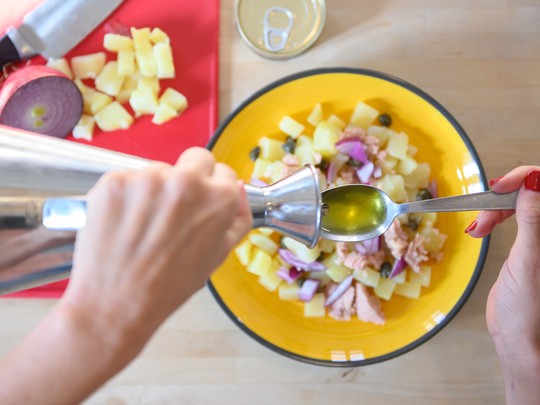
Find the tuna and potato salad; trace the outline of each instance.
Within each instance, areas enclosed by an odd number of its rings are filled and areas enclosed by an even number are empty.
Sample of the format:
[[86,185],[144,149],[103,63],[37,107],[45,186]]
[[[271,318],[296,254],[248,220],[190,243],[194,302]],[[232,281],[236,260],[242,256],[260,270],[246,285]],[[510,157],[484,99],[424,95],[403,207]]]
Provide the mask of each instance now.
[[[280,299],[302,303],[305,317],[330,317],[342,321],[358,320],[379,325],[385,325],[384,303],[396,295],[418,300],[423,288],[429,287],[431,278],[431,264],[442,259],[442,250],[446,237],[436,227],[437,213],[400,215],[393,223],[390,229],[380,237],[358,243],[337,242],[321,239],[316,247],[311,249],[296,241],[265,228],[254,230],[235,249],[235,255],[243,266],[269,291],[276,291]],[[392,130],[392,116],[380,112],[364,102],[360,102],[355,106],[348,122],[334,114],[325,117],[322,105],[317,103],[304,123],[284,115],[278,126],[284,137],[279,139],[263,136],[249,154],[254,163],[251,182],[255,185],[271,184],[291,174],[306,164],[313,164],[318,170],[322,190],[345,184],[368,184],[384,190],[393,201],[400,203],[436,197],[437,187],[431,176],[430,165],[415,159],[417,148],[410,143],[407,133]]]

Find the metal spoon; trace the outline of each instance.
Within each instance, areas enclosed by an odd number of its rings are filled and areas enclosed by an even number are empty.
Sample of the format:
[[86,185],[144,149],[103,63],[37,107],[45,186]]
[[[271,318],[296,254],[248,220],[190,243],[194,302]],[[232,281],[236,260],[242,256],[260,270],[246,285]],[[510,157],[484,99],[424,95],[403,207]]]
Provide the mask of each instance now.
[[321,238],[345,242],[357,242],[377,237],[381,235],[387,230],[398,215],[407,213],[440,212],[490,210],[515,209],[519,190],[511,193],[500,194],[492,191],[442,198],[436,198],[413,202],[398,204],[392,201],[386,193],[375,187],[364,185],[344,185],[325,190],[322,194],[322,207]]

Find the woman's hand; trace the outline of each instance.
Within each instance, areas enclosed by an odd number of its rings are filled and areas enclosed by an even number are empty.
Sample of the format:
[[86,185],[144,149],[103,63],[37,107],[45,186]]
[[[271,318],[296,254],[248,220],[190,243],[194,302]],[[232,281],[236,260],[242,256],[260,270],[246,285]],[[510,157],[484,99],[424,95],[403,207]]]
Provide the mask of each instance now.
[[126,333],[145,341],[160,323],[202,286],[214,270],[251,227],[251,214],[242,184],[238,182],[235,173],[228,166],[215,162],[210,152],[201,148],[192,148],[183,153],[174,167],[159,163],[145,171],[114,173],[104,176],[88,195],[88,223],[78,236],[76,243],[73,272],[65,298],[66,303],[86,314],[90,314],[104,334],[116,339],[113,330],[122,332],[119,338],[122,345]]
[[[503,177],[490,181],[493,191],[504,193],[520,189],[515,213],[518,226],[518,233],[509,255],[502,268],[498,278],[491,290],[488,298],[486,314],[488,328],[493,338],[506,378],[508,403],[540,403],[540,388],[536,382],[540,373],[540,167],[536,166],[520,166]],[[513,215],[514,211],[483,211],[466,231],[473,237],[482,237],[488,235],[496,225]]]

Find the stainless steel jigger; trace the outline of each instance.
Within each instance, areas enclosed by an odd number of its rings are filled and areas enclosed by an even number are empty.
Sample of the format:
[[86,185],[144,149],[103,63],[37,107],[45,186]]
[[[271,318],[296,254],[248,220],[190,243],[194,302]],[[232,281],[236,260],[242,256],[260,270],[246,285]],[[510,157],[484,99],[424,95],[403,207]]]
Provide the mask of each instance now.
[[[153,161],[125,154],[45,136],[33,134],[0,126],[0,295],[25,289],[68,278],[71,268],[71,262],[76,231],[84,226],[86,219],[86,205],[84,196],[104,173],[117,170],[140,170],[149,166]],[[319,238],[321,218],[321,196],[317,171],[311,166],[306,166],[291,175],[267,187],[245,186],[254,221],[253,228],[268,227],[297,240],[309,247],[314,247]]]

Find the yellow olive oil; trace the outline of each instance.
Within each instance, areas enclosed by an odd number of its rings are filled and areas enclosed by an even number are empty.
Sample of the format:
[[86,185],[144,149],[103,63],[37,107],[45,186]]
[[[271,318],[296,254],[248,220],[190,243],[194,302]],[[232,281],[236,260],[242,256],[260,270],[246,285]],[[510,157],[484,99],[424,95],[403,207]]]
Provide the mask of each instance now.
[[376,190],[366,187],[350,187],[344,186],[324,191],[322,195],[322,229],[328,233],[344,235],[355,235],[368,233],[376,228],[383,222],[386,215],[386,205],[380,194]]

